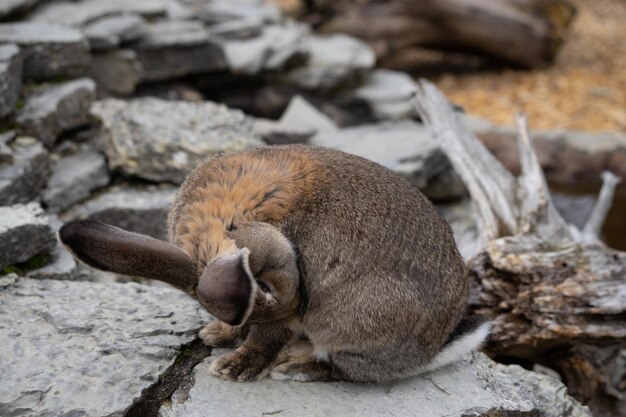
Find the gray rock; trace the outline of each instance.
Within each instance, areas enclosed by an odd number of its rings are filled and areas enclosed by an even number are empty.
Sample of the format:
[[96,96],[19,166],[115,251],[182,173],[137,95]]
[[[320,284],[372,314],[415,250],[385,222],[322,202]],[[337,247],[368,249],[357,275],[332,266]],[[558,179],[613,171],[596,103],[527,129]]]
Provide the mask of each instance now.
[[360,40],[343,34],[330,34],[328,35],[311,35],[306,40],[306,48],[310,54],[306,65],[297,68],[285,75],[288,81],[300,87],[308,89],[331,89],[347,81],[352,80],[361,73],[372,68],[376,62],[374,53],[367,44]]
[[12,158],[12,162],[0,165],[0,205],[10,205],[29,202],[34,199],[39,195],[39,191],[44,187],[50,172],[50,161],[49,154],[39,142],[32,138],[24,137],[19,137],[11,143]]
[[198,14],[198,17],[207,23],[213,24],[242,19],[247,19],[251,18],[258,19],[266,23],[279,21],[281,18],[281,10],[275,5],[268,4],[263,2],[247,2],[228,0],[214,0],[205,5]]
[[177,189],[173,187],[144,187],[140,188],[130,187],[113,187],[87,200],[82,204],[75,207],[61,216],[62,220],[67,221],[79,219],[89,219],[96,220],[135,232],[149,235],[161,239],[166,239],[167,235],[166,223],[168,211],[175,197]]
[[497,364],[480,352],[466,357],[463,361],[440,370],[390,385],[376,386],[340,382],[328,383],[309,383],[277,381],[266,379],[251,383],[226,382],[209,375],[207,368],[211,359],[207,359],[195,368],[195,384],[187,394],[181,390],[172,396],[172,401],[163,405],[160,411],[160,417],[242,416],[277,415],[288,417],[295,416],[388,416],[455,417],[463,415],[477,416],[491,409],[527,412],[538,409],[546,417],[591,417],[590,411],[567,395],[563,384],[548,377],[528,371],[516,365],[506,366]]
[[265,143],[273,145],[300,143],[307,143],[310,138],[317,132],[314,129],[305,127],[287,125],[283,123],[268,119],[262,119],[256,118],[253,123],[253,131],[262,138]]
[[22,84],[23,59],[18,46],[14,44],[8,44],[6,45],[0,45],[0,119],[13,112],[17,103]]
[[292,98],[280,119],[280,124],[287,127],[303,129],[310,129],[316,132],[335,132],[339,129],[332,119],[313,106],[300,95],[297,95]]
[[424,188],[430,179],[436,175],[447,170],[450,166],[447,160],[424,126],[413,121],[396,121],[343,129],[336,132],[328,132],[320,133],[313,137],[311,144],[337,149],[369,159],[382,165],[402,175],[419,188]]
[[110,168],[117,169],[126,174],[136,176],[155,181],[180,183],[191,169],[208,156],[215,153],[241,149],[262,144],[261,140],[252,132],[252,122],[241,112],[211,102],[195,103],[180,101],[167,101],[149,98],[126,101],[109,99],[94,103],[92,113],[103,121],[102,140],[105,146]]
[[417,86],[413,79],[407,74],[402,72],[389,70],[378,69],[369,73],[365,76],[363,84],[353,92],[353,96],[366,102],[370,108],[374,116],[381,120],[390,119],[401,119],[416,115],[416,111],[412,99],[417,90]]
[[49,147],[53,146],[58,136],[64,131],[86,125],[89,121],[89,110],[95,96],[95,82],[87,78],[79,79],[36,89],[28,96],[24,107],[18,111],[17,120],[25,133],[36,137]]
[[209,39],[209,34],[200,22],[192,21],[163,21],[148,25],[142,39],[135,47],[138,59],[142,67],[142,80],[157,81],[193,74],[217,71],[226,69],[226,63],[222,49]]
[[180,291],[134,284],[101,284],[86,282],[22,279],[0,291],[0,366],[3,382],[0,386],[0,414],[4,416],[123,416],[136,399],[140,398],[143,390],[154,384],[180,353],[182,346],[194,339],[197,329],[210,319],[196,303]]
[[225,39],[248,39],[260,35],[265,24],[265,23],[261,18],[255,17],[250,17],[248,18],[243,18],[227,21],[213,25],[207,28],[210,34],[212,35],[221,37]]
[[438,210],[450,225],[454,234],[455,240],[459,250],[464,259],[467,261],[477,255],[481,248],[481,243],[478,235],[475,214],[471,199],[466,198],[459,201],[445,204],[437,204]]
[[9,145],[9,144],[16,136],[16,131],[7,131],[0,134],[0,171],[2,168],[2,164],[12,164],[14,159],[13,155],[13,151]]
[[69,27],[47,24],[40,22],[20,22],[0,24],[0,43],[14,43],[20,46],[24,59],[23,73],[25,78],[46,79],[62,76],[76,76],[82,74],[87,67],[90,60],[88,42],[80,31]]
[[425,195],[432,200],[439,201],[450,201],[467,195],[467,191],[465,185],[459,175],[451,168],[450,168],[430,178],[426,186],[421,190]]
[[50,2],[40,7],[28,17],[33,21],[74,26],[83,26],[100,18],[108,16],[126,14],[138,14],[147,17],[152,18],[166,15],[170,6],[174,2],[170,0],[143,0],[139,1],[119,0],[83,0],[79,2],[73,1],[60,1]]
[[275,71],[281,69],[291,62],[305,57],[307,52],[303,41],[307,32],[307,26],[294,22],[288,22],[284,24],[267,26],[263,28],[259,36],[250,39],[236,40],[225,40],[219,43],[223,49],[229,69],[232,73],[253,75],[265,71]]
[[102,154],[95,152],[81,152],[76,154],[60,159],[54,168],[52,175],[43,194],[43,199],[48,211],[56,212],[64,209],[88,197],[92,191],[109,183],[109,175],[107,169],[106,160]]
[[112,93],[127,95],[133,93],[137,84],[141,81],[143,70],[135,51],[126,49],[118,49],[116,50],[98,53],[93,54],[89,72],[91,77],[97,82],[98,87]]
[[0,206],[0,270],[6,266],[27,261],[34,256],[53,248],[56,242],[56,238],[44,212],[38,203],[30,203],[26,205],[19,204],[11,206]]
[[[76,278],[78,273],[77,263],[72,255],[57,238],[56,242],[49,254],[49,260],[48,264],[40,268],[28,271],[26,275],[28,278],[43,279],[54,279],[71,280]],[[49,217],[49,224],[55,235],[63,224],[55,214]]]
[[0,19],[4,19],[13,15],[18,14],[24,13],[28,11],[38,3],[42,2],[44,0],[3,0],[0,4]]
[[144,20],[141,16],[131,14],[125,15],[104,17],[85,26],[84,32],[88,39],[92,50],[104,50],[116,48],[120,43],[132,41],[139,39],[145,29]]

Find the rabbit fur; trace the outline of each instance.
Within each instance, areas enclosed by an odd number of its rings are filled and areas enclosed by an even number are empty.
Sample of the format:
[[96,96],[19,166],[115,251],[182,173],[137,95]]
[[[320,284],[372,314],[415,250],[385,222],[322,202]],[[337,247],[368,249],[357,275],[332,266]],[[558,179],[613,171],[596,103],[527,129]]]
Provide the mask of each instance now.
[[[404,179],[376,163],[335,150],[301,145],[289,145],[256,148],[211,157],[190,173],[182,185],[168,217],[169,243],[89,221],[71,223],[61,228],[60,237],[81,260],[102,269],[163,280],[187,292],[217,318],[198,333],[205,343],[214,347],[237,346],[235,350],[215,359],[209,370],[222,379],[242,381],[266,377],[304,381],[333,379],[379,383],[405,378],[450,363],[481,344],[490,328],[479,320],[465,319],[468,290],[467,272],[447,223],[422,193]],[[154,264],[141,270],[145,259]]]

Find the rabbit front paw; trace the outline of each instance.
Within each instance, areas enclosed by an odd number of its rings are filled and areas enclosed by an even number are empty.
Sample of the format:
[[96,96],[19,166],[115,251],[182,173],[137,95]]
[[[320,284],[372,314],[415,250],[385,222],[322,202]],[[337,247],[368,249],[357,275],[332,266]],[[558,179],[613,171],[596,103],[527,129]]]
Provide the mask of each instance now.
[[219,321],[214,321],[204,326],[199,332],[198,335],[204,344],[211,347],[231,347],[236,345],[238,340],[243,336],[244,332],[241,327],[235,327]]
[[220,379],[242,382],[256,379],[260,379],[267,373],[267,369],[272,360],[258,350],[242,346],[232,352],[223,355],[215,359],[209,366],[209,372]]

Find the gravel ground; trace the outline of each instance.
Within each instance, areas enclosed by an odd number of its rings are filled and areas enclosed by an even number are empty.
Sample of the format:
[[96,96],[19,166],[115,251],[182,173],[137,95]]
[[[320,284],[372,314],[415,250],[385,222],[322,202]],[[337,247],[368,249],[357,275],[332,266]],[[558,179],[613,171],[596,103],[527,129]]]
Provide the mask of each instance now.
[[469,113],[489,119],[497,124],[510,125],[514,124],[514,113],[521,110],[527,113],[533,129],[543,130],[562,129],[601,132],[610,131],[626,132],[626,23],[626,0],[572,0],[578,10],[578,14],[567,39],[554,65],[545,70],[521,71],[510,70],[459,75],[443,75],[435,80],[450,99],[466,108]]

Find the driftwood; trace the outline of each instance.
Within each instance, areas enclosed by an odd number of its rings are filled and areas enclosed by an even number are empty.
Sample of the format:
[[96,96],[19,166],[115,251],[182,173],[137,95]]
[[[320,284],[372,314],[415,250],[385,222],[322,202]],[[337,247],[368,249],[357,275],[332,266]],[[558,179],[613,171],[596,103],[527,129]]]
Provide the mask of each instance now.
[[596,206],[586,226],[581,230],[567,224],[554,207],[523,116],[517,116],[519,133],[517,139],[520,157],[521,175],[516,178],[501,165],[476,137],[463,126],[446,99],[432,84],[422,80],[416,101],[419,114],[465,183],[475,205],[481,242],[479,253],[468,262],[472,284],[471,307],[475,312],[494,318],[495,324],[487,349],[492,355],[524,363],[538,363],[558,371],[574,396],[591,406],[597,416],[626,415],[626,254],[607,247],[599,241],[598,233],[610,206],[613,192],[618,181],[616,177],[608,173],[604,175],[604,185]]
[[320,25],[323,31],[348,33],[365,40],[373,46],[379,58],[394,57],[401,51],[416,46],[476,53],[493,57],[527,67],[542,67],[551,63],[564,39],[567,29],[575,14],[575,9],[568,0],[381,0],[309,0],[314,9],[332,16]]

